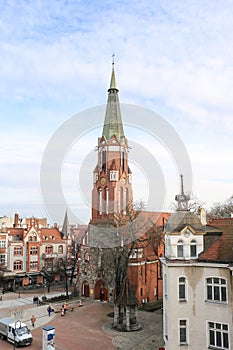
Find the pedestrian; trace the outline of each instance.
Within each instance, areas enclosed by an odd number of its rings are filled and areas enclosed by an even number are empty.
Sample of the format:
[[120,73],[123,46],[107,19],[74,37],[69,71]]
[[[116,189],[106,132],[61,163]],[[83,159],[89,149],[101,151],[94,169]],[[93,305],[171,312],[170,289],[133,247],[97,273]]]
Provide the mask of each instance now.
[[51,311],[52,311],[50,304],[47,309],[48,313],[48,317],[49,316],[51,315]]
[[35,327],[36,317],[33,315],[32,314],[31,321],[32,327]]
[[61,316],[64,316],[65,315],[65,311],[64,306],[63,304],[61,311]]
[[102,302],[104,299],[104,292],[102,289],[100,292],[100,301]]
[[67,307],[66,301],[63,306],[64,310],[64,315],[65,313],[66,315]]

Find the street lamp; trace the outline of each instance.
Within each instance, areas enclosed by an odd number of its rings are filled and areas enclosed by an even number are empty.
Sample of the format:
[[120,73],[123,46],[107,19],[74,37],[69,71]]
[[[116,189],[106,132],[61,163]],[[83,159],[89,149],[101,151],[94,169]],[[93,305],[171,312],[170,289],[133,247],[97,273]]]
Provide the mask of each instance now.
[[16,345],[15,340],[16,330],[17,324],[18,322],[20,326],[17,328],[21,328],[21,322],[22,321],[18,320],[16,321],[15,322],[14,337],[14,350],[16,349]]

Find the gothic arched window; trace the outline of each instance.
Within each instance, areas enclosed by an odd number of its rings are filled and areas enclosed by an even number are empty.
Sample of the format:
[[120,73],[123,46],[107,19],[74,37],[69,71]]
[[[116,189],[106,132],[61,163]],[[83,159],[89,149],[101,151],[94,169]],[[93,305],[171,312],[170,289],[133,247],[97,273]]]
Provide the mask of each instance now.
[[105,192],[106,198],[106,202],[105,200],[106,206],[106,214],[110,213],[109,212],[109,188],[106,188],[105,190],[106,194]]
[[98,193],[99,191],[99,214],[102,215],[102,190],[100,187]]

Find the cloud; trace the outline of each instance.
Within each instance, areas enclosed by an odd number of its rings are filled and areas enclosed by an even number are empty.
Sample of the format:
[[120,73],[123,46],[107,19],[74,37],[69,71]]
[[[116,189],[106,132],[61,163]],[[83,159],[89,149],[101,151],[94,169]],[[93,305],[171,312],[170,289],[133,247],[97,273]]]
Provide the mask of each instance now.
[[[122,0],[117,2],[110,0],[100,3],[73,0],[67,1],[59,0],[55,2],[40,0],[32,1],[21,0],[2,2],[0,6],[0,66],[0,98],[2,163],[4,171],[2,186],[8,189],[10,184],[32,191],[34,184],[32,178],[37,178],[40,159],[47,142],[56,129],[65,119],[81,110],[105,103],[111,70],[111,54],[116,53],[116,74],[121,101],[145,106],[165,116],[181,136],[190,152],[195,174],[197,192],[203,191],[203,197],[212,198],[214,193],[221,197],[221,183],[224,188],[222,196],[231,191],[231,184],[225,181],[233,171],[229,161],[231,157],[233,125],[231,121],[233,110],[232,82],[233,74],[232,16],[233,5],[231,0],[220,2],[216,0],[202,1],[193,0],[182,2],[176,0],[130,1]],[[217,173],[217,180],[213,183],[210,170]],[[16,181],[11,173],[23,174],[24,182],[20,175]],[[165,160],[164,169],[169,170],[169,160]],[[18,199],[10,191],[13,201]],[[170,187],[168,192],[178,192]],[[205,186],[198,179],[204,178]],[[91,141],[96,146],[96,138]],[[174,174],[170,166],[170,173]]]

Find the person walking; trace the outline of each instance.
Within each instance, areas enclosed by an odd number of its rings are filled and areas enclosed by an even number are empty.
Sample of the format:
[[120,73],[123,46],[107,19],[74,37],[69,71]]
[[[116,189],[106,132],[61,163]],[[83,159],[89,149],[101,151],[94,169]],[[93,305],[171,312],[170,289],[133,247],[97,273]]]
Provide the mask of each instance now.
[[51,314],[51,312],[52,310],[50,304],[47,309],[48,313],[49,318]]
[[33,315],[32,314],[31,321],[32,327],[35,327],[36,317]]
[[66,301],[63,306],[64,310],[64,315],[65,313],[66,315],[67,307]]
[[65,314],[64,304],[63,306],[62,304],[61,315],[62,316],[66,315]]

